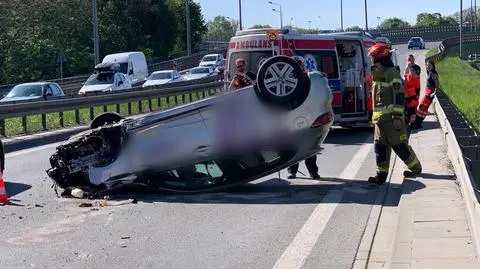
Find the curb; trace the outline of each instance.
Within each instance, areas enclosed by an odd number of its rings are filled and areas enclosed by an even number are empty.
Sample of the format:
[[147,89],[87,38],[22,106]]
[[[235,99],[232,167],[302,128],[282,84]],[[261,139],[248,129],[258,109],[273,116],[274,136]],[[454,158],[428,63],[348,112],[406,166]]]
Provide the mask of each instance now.
[[24,135],[16,137],[5,139],[1,139],[4,147],[5,153],[8,153],[29,148],[50,144],[62,141],[67,139],[71,136],[78,133],[85,131],[89,129],[89,125],[83,125],[65,129],[61,129],[53,131],[43,132],[35,134],[29,135]]
[[480,204],[477,199],[474,190],[471,179],[472,176],[466,168],[466,165],[456,137],[453,135],[453,131],[449,121],[447,118],[443,109],[437,98],[435,96],[434,108],[437,115],[438,121],[444,134],[444,141],[447,147],[449,160],[451,160],[456,174],[457,182],[459,182],[462,195],[464,197],[466,206],[467,220],[473,238],[477,259],[480,259]]
[[[371,261],[371,256],[377,233],[381,225],[381,219],[385,202],[392,192],[393,186],[391,181],[393,176],[393,172],[397,164],[398,157],[394,154],[392,154],[388,179],[385,185],[378,188],[378,193],[372,206],[368,220],[358,247],[357,252],[352,265],[352,269],[364,269],[368,268]],[[394,253],[391,251],[387,251],[390,256]],[[388,261],[382,265],[387,265]]]

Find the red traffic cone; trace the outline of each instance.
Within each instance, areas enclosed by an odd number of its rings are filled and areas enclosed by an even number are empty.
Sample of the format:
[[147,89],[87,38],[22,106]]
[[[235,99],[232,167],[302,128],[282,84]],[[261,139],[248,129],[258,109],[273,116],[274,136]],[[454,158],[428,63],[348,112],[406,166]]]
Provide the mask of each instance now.
[[6,190],[3,178],[3,173],[0,172],[0,203],[6,204],[10,204],[11,203],[6,192]]

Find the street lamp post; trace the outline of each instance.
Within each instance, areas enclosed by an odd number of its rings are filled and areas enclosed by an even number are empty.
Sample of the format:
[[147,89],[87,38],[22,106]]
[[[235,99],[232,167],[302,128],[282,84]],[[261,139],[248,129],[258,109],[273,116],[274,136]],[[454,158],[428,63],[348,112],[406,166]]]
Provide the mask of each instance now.
[[368,20],[367,5],[367,0],[364,1],[365,7],[365,28],[368,32]]
[[377,24],[377,28],[379,28],[380,22],[381,17],[379,16],[377,16],[377,22],[378,20]]
[[[282,8],[281,4],[275,3],[271,1],[267,2],[273,5],[277,5],[279,6],[280,20],[280,28],[283,28],[283,17]],[[276,11],[278,10],[273,10]]]
[[191,54],[191,41],[190,24],[190,9],[189,0],[185,0],[186,10],[186,16],[187,40],[187,48],[188,56],[192,55]]
[[97,8],[97,0],[92,0],[92,17],[93,31],[94,51],[94,57],[95,64],[96,66],[99,62],[99,46],[98,27]]
[[238,2],[239,8],[239,26],[240,30],[243,30],[242,23],[242,10],[241,3],[242,5],[242,0],[239,0],[239,4]]
[[460,0],[460,28],[459,47],[459,51],[460,59],[462,59],[462,47],[463,27],[463,0]]
[[340,5],[341,11],[340,9],[341,13],[340,11],[341,15],[341,31],[345,30],[343,28],[343,0],[340,0]]

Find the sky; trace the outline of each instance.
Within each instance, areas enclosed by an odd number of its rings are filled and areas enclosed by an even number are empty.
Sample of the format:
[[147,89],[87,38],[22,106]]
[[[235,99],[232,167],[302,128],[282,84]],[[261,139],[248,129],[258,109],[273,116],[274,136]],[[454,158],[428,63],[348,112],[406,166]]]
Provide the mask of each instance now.
[[[305,28],[332,29],[338,29],[341,25],[340,6],[341,0],[276,0],[272,2],[281,4],[283,13],[283,24],[288,25],[292,22],[293,26]],[[380,17],[380,22],[385,19],[393,17],[398,17],[412,24],[416,23],[416,15],[421,12],[440,13],[445,16],[450,15],[456,12],[460,9],[460,0],[399,0],[395,1],[381,0],[367,0],[368,27],[376,27],[378,23],[377,17]],[[269,0],[242,0],[242,20],[243,28],[247,28],[255,24],[268,24],[274,27],[280,27],[280,13],[272,11],[272,8],[278,8],[278,6],[268,4]],[[239,0],[193,0],[200,4],[206,21],[213,19],[215,16],[222,15],[238,20],[239,16],[238,7]],[[364,0],[343,0],[343,20],[344,28],[357,25],[363,28],[365,25]],[[470,1],[463,0],[463,9],[470,7]]]

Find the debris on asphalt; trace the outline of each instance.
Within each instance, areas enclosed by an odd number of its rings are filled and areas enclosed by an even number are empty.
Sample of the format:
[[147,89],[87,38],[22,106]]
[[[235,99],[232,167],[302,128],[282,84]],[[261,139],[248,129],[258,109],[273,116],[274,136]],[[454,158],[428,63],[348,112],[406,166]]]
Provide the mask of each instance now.
[[39,207],[42,208],[44,206],[37,204],[35,204],[35,207]]
[[85,193],[82,189],[76,188],[74,188],[73,190],[72,188],[71,195],[76,198],[81,199],[84,197]]
[[121,237],[122,240],[128,239],[132,239],[131,238],[130,236],[124,236],[126,237]]
[[94,205],[91,203],[82,203],[78,206],[81,207],[91,207]]

